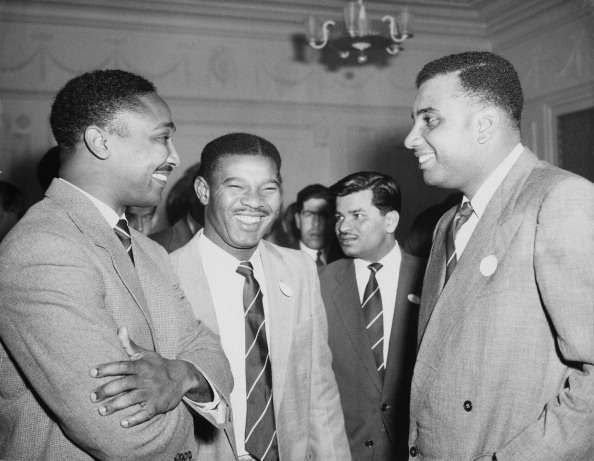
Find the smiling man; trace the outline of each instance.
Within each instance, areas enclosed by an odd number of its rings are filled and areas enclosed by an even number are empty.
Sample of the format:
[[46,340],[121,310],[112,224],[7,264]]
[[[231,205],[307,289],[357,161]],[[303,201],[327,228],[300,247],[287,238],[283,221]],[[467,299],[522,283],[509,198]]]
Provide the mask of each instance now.
[[232,460],[235,452],[240,458],[270,461],[315,459],[340,461],[350,459],[343,418],[327,340],[327,325],[314,262],[303,252],[282,248],[263,240],[278,215],[281,205],[280,156],[275,146],[261,137],[244,133],[231,133],[207,143],[202,153],[200,173],[195,182],[196,195],[205,206],[205,227],[186,245],[172,254],[175,269],[198,318],[202,318],[220,337],[223,348],[230,362],[235,384],[231,397],[234,435],[228,439],[219,431],[209,444],[201,447],[208,460]]
[[594,459],[594,212],[594,185],[583,178],[541,161],[520,142],[520,122],[523,103],[522,89],[515,69],[504,57],[488,52],[475,51],[442,57],[425,65],[416,80],[418,90],[413,107],[414,125],[405,140],[406,147],[413,149],[426,184],[454,189],[464,194],[460,203],[446,212],[437,224],[424,281],[419,322],[419,344],[411,390],[410,458],[433,460],[530,460],[549,461]]
[[401,197],[399,188],[390,176],[374,172],[357,172],[338,181],[331,189],[336,198],[336,233],[343,251],[349,258],[339,259],[320,270],[320,284],[329,322],[329,342],[333,355],[333,367],[337,380],[353,459],[364,461],[395,461],[407,458],[409,388],[415,356],[419,296],[424,266],[422,260],[404,252],[396,241],[395,233],[400,217]]
[[153,84],[139,76],[119,70],[104,70],[86,73],[69,81],[58,93],[52,106],[50,120],[53,133],[62,153],[61,179],[54,179],[41,202],[32,207],[0,246],[0,422],[0,458],[13,460],[36,459],[60,460],[123,459],[192,459],[199,451],[193,420],[200,415],[216,425],[226,422],[225,410],[232,383],[229,367],[216,336],[194,317],[175,277],[164,249],[140,233],[128,228],[124,212],[128,206],[157,206],[169,175],[179,161],[172,139],[175,128],[168,105],[159,97]]

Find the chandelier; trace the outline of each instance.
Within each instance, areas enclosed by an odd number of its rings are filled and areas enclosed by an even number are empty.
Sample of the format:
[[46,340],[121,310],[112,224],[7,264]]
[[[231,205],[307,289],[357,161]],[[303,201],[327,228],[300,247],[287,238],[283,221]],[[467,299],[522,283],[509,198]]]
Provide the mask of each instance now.
[[347,59],[354,55],[357,63],[362,64],[368,61],[367,51],[373,49],[384,49],[386,53],[393,56],[399,53],[402,48],[402,43],[413,36],[408,29],[410,20],[409,9],[405,8],[396,18],[390,15],[383,16],[380,21],[369,20],[363,0],[349,0],[344,7],[344,21],[327,20],[323,22],[311,15],[308,20],[309,37],[308,44],[315,49],[320,50],[327,46],[336,50],[341,59]]

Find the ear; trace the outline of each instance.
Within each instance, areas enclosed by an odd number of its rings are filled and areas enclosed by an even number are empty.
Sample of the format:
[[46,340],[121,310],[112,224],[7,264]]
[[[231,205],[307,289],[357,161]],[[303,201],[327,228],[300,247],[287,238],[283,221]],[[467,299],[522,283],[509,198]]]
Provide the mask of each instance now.
[[92,125],[85,129],[84,135],[84,141],[87,148],[94,156],[101,160],[104,160],[110,157],[110,152],[107,144],[107,140],[102,129],[96,126]]
[[396,229],[399,222],[399,214],[397,211],[393,210],[391,211],[386,213],[384,217],[385,221],[385,224],[386,232],[392,234],[394,233]]
[[194,190],[200,202],[205,206],[209,203],[209,194],[210,193],[208,184],[205,178],[199,175],[194,182]]
[[301,231],[301,219],[300,214],[299,212],[295,212],[293,216],[294,216],[294,219],[295,225],[299,231],[300,229]]
[[492,138],[500,121],[500,115],[495,108],[488,106],[479,111],[476,115],[477,116],[476,120],[477,134],[476,139],[479,144],[484,144]]

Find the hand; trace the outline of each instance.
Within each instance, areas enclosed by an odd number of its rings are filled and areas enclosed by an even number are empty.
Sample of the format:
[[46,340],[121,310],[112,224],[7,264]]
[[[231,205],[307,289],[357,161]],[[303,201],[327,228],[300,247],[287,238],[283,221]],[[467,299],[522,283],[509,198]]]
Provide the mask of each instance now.
[[110,375],[116,378],[94,390],[91,395],[91,401],[102,403],[98,410],[101,415],[109,415],[113,413],[138,404],[140,409],[132,415],[124,419],[119,423],[124,427],[132,427],[148,420],[158,414],[170,411],[178,405],[187,389],[188,385],[187,381],[190,364],[180,360],[167,360],[155,352],[144,349],[135,344],[129,337],[126,327],[118,329],[118,337],[131,360],[102,364],[91,370],[91,377],[102,378]]

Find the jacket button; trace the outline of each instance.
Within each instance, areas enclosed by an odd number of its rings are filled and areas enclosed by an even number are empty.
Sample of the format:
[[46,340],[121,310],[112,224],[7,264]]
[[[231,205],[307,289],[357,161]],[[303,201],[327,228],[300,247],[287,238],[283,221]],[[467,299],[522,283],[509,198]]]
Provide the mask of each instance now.
[[386,411],[390,409],[391,407],[392,406],[386,403],[383,403],[381,406],[381,411]]
[[411,446],[409,452],[410,456],[412,457],[416,457],[418,453],[418,449],[414,446]]
[[364,443],[365,446],[368,447],[372,447],[374,444],[373,440],[366,440]]
[[472,409],[472,402],[468,400],[467,400],[463,403],[463,407],[466,412],[470,412]]

